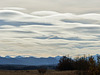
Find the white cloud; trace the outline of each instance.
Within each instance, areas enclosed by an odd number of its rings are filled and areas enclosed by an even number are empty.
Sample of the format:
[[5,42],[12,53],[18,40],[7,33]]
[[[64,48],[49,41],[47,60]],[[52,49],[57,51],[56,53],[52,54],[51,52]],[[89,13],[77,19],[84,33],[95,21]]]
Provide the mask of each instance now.
[[[99,48],[100,36],[100,21],[98,16],[100,16],[100,14],[90,13],[91,14],[82,14],[78,15],[70,13],[60,13],[52,11],[43,11],[33,12],[33,14],[27,14],[22,12],[11,10],[0,10],[0,50],[2,55],[9,55],[11,53],[15,54],[16,55],[20,54],[25,55],[28,53],[27,55],[40,56],[38,55],[45,56],[49,56],[64,55],[68,54],[73,55],[74,52],[74,55],[81,54],[95,54],[99,52],[100,46]],[[94,16],[95,14],[95,18]],[[8,54],[6,53],[8,52]]]
[[48,11],[53,10],[51,11],[64,12],[79,13],[79,14],[82,13],[88,13],[86,12],[90,13],[88,12],[95,13],[100,13],[100,7],[99,9],[100,5],[100,1],[98,0],[86,0],[88,1],[82,0],[73,0],[75,1],[71,0],[1,0],[0,7],[2,8],[7,7],[11,7],[9,8],[14,7],[20,7],[28,9],[27,11],[26,9],[26,12],[39,11],[44,11],[44,10]]
[[48,16],[60,14],[60,13],[52,11],[36,11],[38,12],[33,12],[30,14],[37,16],[43,17],[44,16]]
[[30,17],[34,18],[36,16],[32,16],[28,14],[23,13],[18,11],[12,10],[0,10],[0,19],[2,19],[12,20],[17,21],[15,20],[20,19],[24,17],[27,18],[25,17],[29,17],[32,18]]
[[9,10],[27,10],[25,8],[15,7],[5,7],[0,9]]

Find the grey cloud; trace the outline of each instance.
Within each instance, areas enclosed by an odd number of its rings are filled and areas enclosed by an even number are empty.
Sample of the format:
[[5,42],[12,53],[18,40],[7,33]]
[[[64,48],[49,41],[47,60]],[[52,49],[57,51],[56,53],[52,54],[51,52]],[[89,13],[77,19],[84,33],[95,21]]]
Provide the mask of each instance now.
[[75,41],[73,40],[78,41],[83,41],[85,40],[78,37],[70,37],[66,39],[68,40],[72,40]]
[[82,32],[87,33],[85,32],[90,33],[100,33],[100,27],[76,27],[68,30],[72,30],[78,32]]
[[66,38],[55,36],[54,37],[52,36],[53,37],[49,36],[47,37],[34,37],[37,39],[56,39],[54,40],[59,39],[67,40],[74,41],[83,41],[85,40],[78,37],[72,37]]
[[27,31],[13,31],[11,32],[22,33],[33,33],[35,32]]
[[[48,39],[48,37],[35,37],[36,39]],[[34,37],[33,37],[33,38],[34,38]]]
[[100,47],[98,44],[98,46],[90,45],[85,46],[87,45],[81,45],[80,43],[79,47],[77,44],[75,47],[76,48],[82,49],[87,48],[91,48]]
[[83,19],[73,19],[69,20],[71,19],[67,19],[65,20],[61,20],[61,21],[69,23],[76,23],[89,24],[100,24],[100,21],[95,20]]
[[12,21],[0,20],[0,24],[1,26],[4,25],[9,25],[16,26],[29,25],[44,25],[49,26],[54,25],[49,23],[44,23],[32,22],[22,22]]
[[41,37],[34,37],[32,38],[39,39],[51,39],[58,40],[56,39],[61,40],[59,39],[63,40],[76,41],[100,41],[97,39],[87,39],[89,38],[85,39],[77,37],[71,37],[67,38],[66,36],[66,38],[60,37],[55,36],[57,37],[43,37],[39,36]]
[[73,41],[82,41],[84,40],[78,37],[74,37],[64,38],[58,37],[54,37],[49,39],[61,39]]
[[[94,34],[92,33],[96,34],[100,33],[100,27],[78,27],[78,29],[79,29],[84,32],[87,33],[91,33]],[[77,29],[77,28],[76,28],[76,29]]]

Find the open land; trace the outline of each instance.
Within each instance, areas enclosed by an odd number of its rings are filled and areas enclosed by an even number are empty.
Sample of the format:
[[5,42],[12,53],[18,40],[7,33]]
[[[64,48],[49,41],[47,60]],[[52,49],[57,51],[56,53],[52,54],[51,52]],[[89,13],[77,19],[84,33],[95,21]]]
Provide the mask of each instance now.
[[[42,75],[40,74],[39,73],[37,70],[1,70],[0,73],[0,75]],[[77,71],[57,71],[53,70],[49,70],[43,75],[77,75],[76,72]]]

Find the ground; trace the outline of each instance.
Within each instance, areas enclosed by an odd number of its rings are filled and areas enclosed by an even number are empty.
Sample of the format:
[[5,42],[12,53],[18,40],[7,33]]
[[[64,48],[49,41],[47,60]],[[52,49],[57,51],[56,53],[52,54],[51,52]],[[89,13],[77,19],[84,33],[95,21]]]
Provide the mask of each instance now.
[[[0,73],[0,75],[42,75],[40,74],[39,74],[37,70],[15,70],[11,71],[7,70],[1,70]],[[57,71],[53,70],[49,70],[43,75],[76,75],[76,71]]]

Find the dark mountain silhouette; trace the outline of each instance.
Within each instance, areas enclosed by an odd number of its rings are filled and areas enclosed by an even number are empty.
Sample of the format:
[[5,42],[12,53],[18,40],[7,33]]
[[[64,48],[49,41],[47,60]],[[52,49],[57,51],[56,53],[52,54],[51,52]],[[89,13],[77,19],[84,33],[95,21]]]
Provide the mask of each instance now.
[[42,57],[41,58],[31,57],[33,56],[29,57],[17,56],[13,58],[9,56],[4,56],[6,57],[0,57],[0,65],[33,65],[37,66],[42,65],[54,65],[58,64],[60,57],[61,56],[54,57],[50,57],[46,58]]

